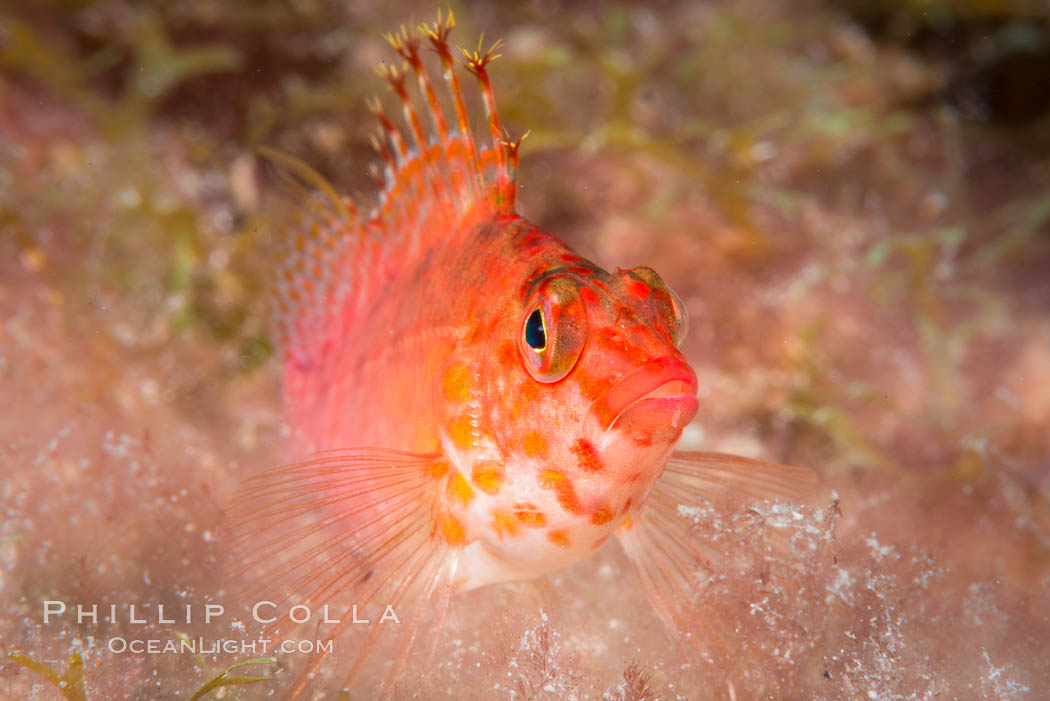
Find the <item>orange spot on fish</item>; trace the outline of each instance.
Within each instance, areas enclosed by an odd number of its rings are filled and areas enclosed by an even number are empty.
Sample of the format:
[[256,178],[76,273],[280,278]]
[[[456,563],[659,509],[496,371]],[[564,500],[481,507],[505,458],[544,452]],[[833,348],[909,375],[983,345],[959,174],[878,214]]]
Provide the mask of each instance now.
[[581,511],[580,503],[572,483],[564,473],[554,470],[542,470],[539,479],[541,487],[554,490],[559,504],[567,512],[577,514]]
[[519,522],[528,527],[533,528],[544,527],[546,524],[546,518],[543,512],[539,511],[538,508],[531,504],[526,503],[515,505],[515,515]]
[[600,305],[600,298],[597,292],[589,286],[582,286],[579,290],[579,295],[582,300],[590,305]]
[[538,398],[539,394],[538,383],[528,379],[519,385],[510,405],[510,411],[511,417],[515,420],[519,418],[523,410]]
[[596,399],[602,394],[607,383],[596,379],[582,369],[578,369],[575,374],[575,380],[580,391],[583,396],[592,401]]
[[547,453],[547,441],[541,433],[534,431],[526,434],[523,440],[523,448],[526,455],[532,457],[544,457]]
[[513,514],[503,510],[496,510],[492,512],[493,518],[492,527],[499,537],[506,535],[512,536],[517,534],[519,530],[519,525]]
[[593,525],[603,525],[611,521],[614,515],[611,509],[607,507],[601,507],[594,512],[591,516],[590,521]]
[[504,478],[503,471],[497,463],[487,462],[473,466],[471,480],[477,488],[488,494],[496,494],[500,489],[503,483]]
[[629,514],[628,514],[618,527],[618,530],[626,532],[631,530],[634,525],[632,520]]
[[540,486],[547,489],[555,489],[567,481],[567,477],[561,472],[554,470],[547,469],[540,472],[539,477]]
[[448,367],[444,374],[442,381],[442,388],[444,395],[449,401],[458,402],[464,401],[470,397],[471,386],[472,382],[471,373],[468,367],[462,363],[454,363]]
[[449,423],[449,435],[455,445],[460,448],[471,448],[475,443],[474,429],[468,416],[463,415],[455,418]]
[[465,530],[461,521],[454,516],[447,514],[443,514],[439,519],[439,533],[442,539],[450,545],[456,546],[463,545],[465,541]]
[[459,471],[455,471],[449,481],[449,495],[466,505],[474,498],[474,490]]
[[603,470],[604,466],[596,449],[590,441],[580,438],[572,445],[572,452],[576,455],[580,468],[587,472],[599,472]]
[[631,280],[627,285],[628,292],[634,297],[640,300],[648,298],[652,291],[649,285],[643,281],[639,280]]
[[519,244],[521,251],[525,253],[532,253],[538,248],[542,246],[547,242],[547,237],[542,232],[534,228],[529,232]]
[[548,541],[559,547],[568,548],[572,545],[567,531],[563,529],[558,529],[548,532],[547,537]]
[[430,464],[429,469],[429,476],[433,478],[438,479],[445,476],[448,472],[450,465],[447,460],[438,460]]
[[565,511],[573,514],[577,514],[581,512],[581,506],[574,489],[571,483],[567,483],[557,490],[557,498],[559,503]]

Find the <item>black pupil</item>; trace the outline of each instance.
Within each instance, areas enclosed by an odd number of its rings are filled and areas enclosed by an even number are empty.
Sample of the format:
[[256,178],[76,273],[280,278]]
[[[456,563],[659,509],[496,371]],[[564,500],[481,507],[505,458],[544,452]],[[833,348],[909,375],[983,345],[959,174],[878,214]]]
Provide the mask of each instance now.
[[536,309],[530,315],[527,320],[524,333],[526,343],[533,349],[539,351],[545,349],[547,343],[542,314],[541,309]]

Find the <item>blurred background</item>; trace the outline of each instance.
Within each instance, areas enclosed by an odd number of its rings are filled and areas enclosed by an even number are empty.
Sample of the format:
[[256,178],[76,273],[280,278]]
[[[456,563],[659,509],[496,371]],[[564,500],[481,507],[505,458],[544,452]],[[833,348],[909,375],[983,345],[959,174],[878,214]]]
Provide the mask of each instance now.
[[[605,267],[650,265],[685,299],[692,320],[685,349],[701,380],[701,410],[682,443],[814,467],[828,490],[818,546],[802,566],[766,563],[753,580],[726,584],[725,613],[739,637],[740,664],[713,674],[668,640],[618,548],[544,580],[473,592],[455,607],[433,671],[401,687],[405,698],[633,699],[1050,698],[1050,278],[1050,22],[1044,2],[981,0],[769,0],[612,3],[455,2],[457,42],[472,46],[480,34],[507,42],[491,71],[505,127],[514,135],[532,130],[522,150],[520,212]],[[296,155],[365,204],[374,201],[366,96],[387,92],[372,68],[391,57],[381,33],[435,14],[428,2],[361,3],[332,0],[8,0],[0,4],[0,643],[62,673],[76,651],[90,698],[187,698],[238,656],[113,655],[103,642],[116,635],[172,637],[170,625],[41,623],[40,601],[201,605],[228,595],[215,580],[223,509],[243,477],[281,462],[279,389],[264,315],[273,191],[254,149],[265,144]],[[0,693],[10,698],[62,698],[43,671],[0,658]],[[274,681],[221,688],[226,697],[260,698],[285,682],[294,659],[260,667]],[[216,637],[220,631],[193,623],[175,632]]]

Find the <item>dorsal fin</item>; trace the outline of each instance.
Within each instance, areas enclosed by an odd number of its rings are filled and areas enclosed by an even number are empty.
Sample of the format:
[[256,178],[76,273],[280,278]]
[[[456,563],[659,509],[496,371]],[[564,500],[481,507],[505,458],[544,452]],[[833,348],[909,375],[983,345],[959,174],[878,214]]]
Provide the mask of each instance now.
[[347,270],[350,256],[360,256],[368,247],[365,236],[366,224],[352,199],[340,196],[332,185],[319,173],[302,161],[286,153],[267,147],[258,147],[257,152],[274,164],[282,182],[280,189],[284,206],[280,213],[289,218],[276,227],[277,244],[273,257],[273,272],[269,286],[271,309],[272,335],[302,363],[315,354],[305,344],[308,339],[316,338],[335,310],[336,302],[344,299],[348,287],[346,276],[340,277],[336,271]]
[[[394,209],[405,206],[404,196],[409,195],[422,211],[413,214],[427,220],[436,216],[456,220],[480,205],[498,213],[513,212],[515,202],[517,151],[521,141],[512,142],[504,137],[486,65],[500,56],[496,52],[502,43],[498,41],[487,50],[464,51],[466,69],[475,76],[482,96],[489,124],[489,139],[487,145],[479,146],[473,134],[448,37],[455,23],[451,10],[445,17],[439,10],[435,23],[421,26],[418,31],[401,27],[399,33],[386,34],[387,41],[404,61],[404,68],[382,66],[380,71],[399,100],[407,127],[407,138],[385,117],[377,100],[371,103],[389,145],[394,164],[388,171],[383,192],[383,202],[376,216],[385,219]],[[451,131],[429,75],[423,64],[420,51],[424,35],[440,60],[447,89],[455,112],[457,129]],[[416,76],[419,94],[433,128],[429,138],[406,85],[409,70]]]
[[[383,261],[409,259],[420,246],[436,245],[475,219],[512,213],[515,202],[519,140],[504,139],[486,66],[498,56],[499,41],[487,50],[464,51],[466,68],[478,82],[488,119],[489,133],[485,140],[475,139],[448,38],[454,24],[454,14],[438,12],[435,23],[386,35],[386,39],[404,62],[403,67],[383,65],[379,72],[386,79],[399,102],[406,126],[402,130],[385,114],[378,98],[368,104],[378,123],[378,133],[371,139],[382,161],[380,169],[371,169],[381,189],[377,206],[364,217],[350,199],[339,196],[323,177],[295,158],[267,148],[261,152],[292,176],[287,178],[296,189],[298,217],[284,232],[285,245],[276,257],[277,269],[273,285],[275,334],[293,361],[305,367],[317,362],[337,314],[345,321],[350,294],[365,298],[372,289],[364,274]],[[448,119],[420,54],[426,41],[440,59],[448,98],[455,112],[454,122]],[[422,110],[414,105],[408,78],[414,74]]]

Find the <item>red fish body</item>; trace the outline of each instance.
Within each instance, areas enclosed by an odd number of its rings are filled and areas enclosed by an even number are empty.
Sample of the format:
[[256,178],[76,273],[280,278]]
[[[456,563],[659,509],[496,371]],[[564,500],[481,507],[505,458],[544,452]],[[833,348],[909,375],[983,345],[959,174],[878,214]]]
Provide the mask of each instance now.
[[[408,124],[403,133],[376,108],[383,133],[377,147],[388,165],[381,206],[367,218],[329,189],[310,199],[279,266],[274,292],[281,339],[287,423],[294,433],[290,449],[302,462],[264,475],[246,490],[241,503],[251,561],[264,585],[279,589],[299,603],[318,604],[347,591],[358,604],[386,591],[394,603],[411,602],[441,614],[455,593],[496,582],[535,577],[582,560],[618,533],[658,612],[671,629],[681,630],[680,604],[689,598],[689,568],[701,551],[666,521],[676,502],[737,485],[760,496],[790,494],[812,478],[808,471],[712,454],[671,455],[676,441],[697,410],[697,377],[678,349],[686,331],[684,306],[650,268],[605,272],[513,212],[518,143],[504,141],[486,69],[492,54],[468,54],[466,64],[480,84],[492,134],[485,148],[474,141],[447,40],[451,17],[424,30],[443,67],[457,127],[450,127],[419,54],[423,38],[404,31],[389,40],[406,62],[406,72],[386,71]],[[352,681],[377,638],[371,635],[346,679]],[[417,83],[428,129],[407,89],[410,76]],[[411,627],[401,647],[403,661],[417,629]]]
[[[455,232],[424,261],[404,261],[405,270],[393,272],[391,286],[399,294],[375,296],[357,322],[333,315],[331,334],[339,339],[342,328],[357,328],[313,363],[288,355],[285,372],[293,424],[313,451],[356,445],[395,446],[414,453],[444,455],[438,480],[449,483],[436,508],[445,541],[466,546],[459,576],[466,587],[542,574],[587,557],[644,498],[680,432],[696,411],[696,377],[675,347],[673,299],[632,272],[610,275],[586,263],[554,238],[516,216],[501,216],[465,232]],[[517,339],[524,316],[533,310],[552,282],[571,289],[587,322],[587,340],[572,379],[550,384],[535,381],[523,367]],[[661,387],[674,394],[651,401],[645,416],[619,418],[637,424],[638,436],[608,430],[629,402]],[[640,369],[633,396],[612,397],[615,384]],[[639,424],[654,421],[653,431]]]

